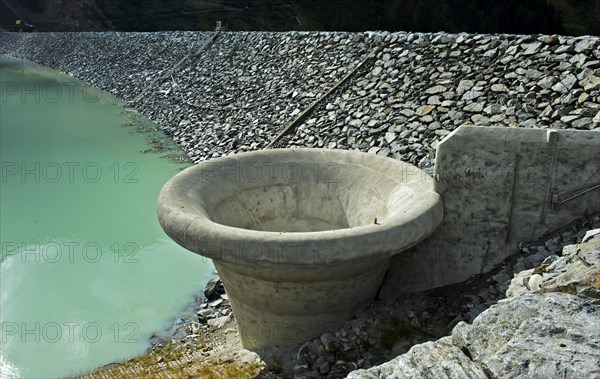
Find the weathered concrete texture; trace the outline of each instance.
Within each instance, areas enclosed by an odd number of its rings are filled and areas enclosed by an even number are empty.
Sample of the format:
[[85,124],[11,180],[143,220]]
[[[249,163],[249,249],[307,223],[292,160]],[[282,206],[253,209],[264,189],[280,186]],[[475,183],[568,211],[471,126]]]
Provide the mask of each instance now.
[[201,163],[178,174],[165,185],[159,197],[159,219],[165,232],[178,243],[192,251],[212,258],[229,295],[245,348],[254,348],[277,344],[297,343],[336,327],[374,298],[389,264],[390,257],[414,245],[433,232],[442,221],[443,207],[440,195],[433,191],[433,181],[416,167],[395,160],[357,152],[321,149],[277,149],[230,156]]
[[507,293],[510,297],[493,306],[478,316],[471,325],[461,322],[453,329],[450,337],[445,337],[437,341],[415,346],[409,352],[381,365],[365,370],[354,371],[347,377],[352,379],[449,377],[454,378],[593,378],[600,377],[600,334],[600,298],[598,290],[600,286],[600,236],[586,243],[566,246],[561,257],[551,256],[537,268],[524,271],[514,278]]
[[426,289],[462,281],[475,274],[488,271],[507,257],[518,252],[518,244],[523,241],[532,241],[577,219],[600,211],[600,133],[593,131],[522,129],[462,126],[447,137],[439,145],[436,158],[435,175],[437,179],[436,189],[444,198],[445,214],[442,226],[429,238],[417,247],[394,258],[385,282],[393,287],[385,290],[391,297],[396,290],[411,291]]

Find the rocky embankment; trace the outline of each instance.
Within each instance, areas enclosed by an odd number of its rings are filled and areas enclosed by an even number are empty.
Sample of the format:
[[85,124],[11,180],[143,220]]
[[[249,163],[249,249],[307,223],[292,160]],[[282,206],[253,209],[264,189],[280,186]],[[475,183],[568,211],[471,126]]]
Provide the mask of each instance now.
[[[196,32],[161,33],[94,33],[0,34],[0,52],[58,69],[119,97],[157,123],[195,162],[236,152],[261,149],[273,142],[278,134],[316,100],[315,108],[273,146],[322,147],[360,150],[400,159],[426,168],[431,167],[438,142],[460,125],[552,128],[597,129],[600,125],[600,38],[589,37],[392,33],[220,33],[209,46],[204,44],[213,34]],[[453,286],[417,294],[404,294],[391,304],[376,302],[340,329],[288,351],[262,352],[269,376],[279,373],[300,378],[343,377],[353,370],[352,378],[369,378],[396,375],[431,377],[438,374],[499,377],[530,376],[584,377],[596,376],[599,346],[597,332],[589,334],[590,327],[598,331],[598,255],[560,251],[564,245],[581,242],[584,230],[578,228],[538,244],[524,246],[522,254],[490,273]],[[240,346],[225,294],[212,300],[200,300],[188,317],[182,317],[172,338],[183,361],[229,353],[226,346]],[[363,65],[326,98],[320,98],[363,61]],[[510,285],[509,299],[501,301],[514,274],[527,269]],[[156,362],[165,362],[157,339]],[[373,367],[406,352],[390,362]]]
[[[0,53],[28,59],[70,74],[127,101],[142,97],[131,105],[153,120],[183,148],[194,161],[266,147],[285,126],[372,53],[373,57],[332,94],[321,101],[299,126],[275,145],[357,149],[388,156],[425,167],[431,166],[437,144],[447,133],[464,124],[516,127],[595,129],[600,125],[600,39],[596,37],[575,38],[559,36],[469,35],[398,33],[222,33],[207,48],[201,49],[212,33],[191,32],[119,33],[1,34]],[[145,87],[161,75],[163,79],[145,92]],[[182,63],[171,74],[170,69],[183,59]]]

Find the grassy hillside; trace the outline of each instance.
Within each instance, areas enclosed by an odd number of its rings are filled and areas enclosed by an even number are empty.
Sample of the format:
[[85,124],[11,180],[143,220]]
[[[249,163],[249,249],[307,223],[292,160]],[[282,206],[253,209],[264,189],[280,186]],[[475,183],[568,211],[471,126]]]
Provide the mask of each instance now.
[[[581,35],[586,34],[600,34],[600,0],[379,0],[88,0],[87,3],[94,2],[103,15],[110,20],[116,29],[126,31],[191,30],[212,30],[217,20],[222,20],[229,30],[337,30],[352,31],[381,30],[430,31],[498,33],[518,33],[531,34],[536,33]],[[51,0],[9,0],[20,4],[35,12],[45,8]],[[90,14],[92,18],[102,16],[97,14]]]
[[569,34],[576,35],[600,35],[600,0],[549,0],[550,4],[557,9],[561,16],[563,25]]
[[217,20],[223,21],[230,30],[272,30],[279,31],[303,29],[296,18],[297,10],[290,2],[276,0],[230,1],[216,0],[212,1],[190,0],[96,0],[99,6],[112,21],[119,30],[147,30],[151,31],[164,30],[213,30]]
[[306,15],[313,20],[328,30],[395,30],[465,32],[508,33],[564,33],[558,12],[544,0],[505,0],[501,1],[493,0],[389,0],[385,1],[299,0]]
[[216,20],[222,20],[230,30],[338,30],[353,31],[376,30],[449,31],[527,33],[564,33],[558,10],[544,0],[502,0],[333,0],[235,0],[225,1],[177,0],[173,1],[157,0],[144,1],[138,0],[96,0],[100,7],[120,30],[213,29]]

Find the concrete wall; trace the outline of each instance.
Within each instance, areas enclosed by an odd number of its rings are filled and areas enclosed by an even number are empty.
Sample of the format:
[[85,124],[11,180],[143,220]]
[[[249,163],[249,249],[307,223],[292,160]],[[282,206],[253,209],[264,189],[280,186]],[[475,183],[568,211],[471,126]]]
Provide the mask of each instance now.
[[398,291],[416,291],[462,281],[475,274],[488,271],[507,257],[518,252],[518,242],[534,240],[583,216],[600,212],[600,133],[593,131],[501,128],[462,126],[446,137],[440,144],[437,150],[435,173],[437,180],[437,191],[444,197],[445,217],[441,226],[428,240],[407,252],[395,256],[386,278],[383,293],[385,297],[391,297]]

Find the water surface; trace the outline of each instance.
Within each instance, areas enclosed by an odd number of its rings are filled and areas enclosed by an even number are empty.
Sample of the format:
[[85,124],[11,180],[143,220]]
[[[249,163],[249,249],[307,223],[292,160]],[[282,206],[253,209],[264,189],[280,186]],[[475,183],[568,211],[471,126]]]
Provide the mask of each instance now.
[[1,98],[0,127],[0,159],[1,163],[0,218],[0,377],[44,378],[67,376],[139,354],[149,347],[148,338],[156,331],[164,331],[174,322],[173,317],[187,305],[210,276],[214,267],[208,260],[187,251],[173,242],[162,232],[156,217],[156,200],[161,187],[171,177],[186,165],[172,158],[181,154],[162,133],[154,131],[151,123],[134,112],[126,110],[110,97],[54,71],[3,56],[0,61]]

